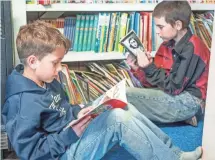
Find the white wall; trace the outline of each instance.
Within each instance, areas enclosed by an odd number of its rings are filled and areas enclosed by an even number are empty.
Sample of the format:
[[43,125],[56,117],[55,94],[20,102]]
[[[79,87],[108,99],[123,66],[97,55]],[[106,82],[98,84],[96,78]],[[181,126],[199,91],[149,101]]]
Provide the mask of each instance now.
[[16,65],[20,63],[16,49],[16,39],[20,26],[27,24],[26,15],[26,1],[24,0],[12,0],[12,21],[14,29],[13,32],[14,30],[14,52],[15,50],[14,55],[15,53],[14,60],[14,65]]
[[211,52],[210,63],[209,76],[208,83],[208,87],[206,103],[206,107],[204,123],[203,138],[203,160],[215,160],[215,21],[214,19],[213,31],[213,35]]

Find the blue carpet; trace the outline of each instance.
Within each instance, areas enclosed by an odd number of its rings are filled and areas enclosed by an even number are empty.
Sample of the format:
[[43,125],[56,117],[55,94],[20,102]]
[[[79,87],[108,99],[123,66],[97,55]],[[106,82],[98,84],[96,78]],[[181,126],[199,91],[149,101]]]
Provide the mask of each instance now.
[[[189,125],[187,125],[183,123],[167,124],[158,126],[172,139],[173,143],[174,144],[180,148],[185,151],[189,151],[194,150],[194,149],[202,144],[202,140],[203,124],[203,120],[200,120],[197,127],[193,127]],[[135,160],[125,149],[117,145],[118,146],[114,146],[102,159],[103,160]]]

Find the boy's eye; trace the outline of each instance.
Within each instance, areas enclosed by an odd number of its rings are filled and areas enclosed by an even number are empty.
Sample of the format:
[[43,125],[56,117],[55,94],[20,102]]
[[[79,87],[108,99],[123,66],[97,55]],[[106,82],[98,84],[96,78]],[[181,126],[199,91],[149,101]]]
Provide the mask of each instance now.
[[162,30],[163,26],[158,26],[160,30],[161,28]]
[[52,62],[52,63],[55,67],[58,63],[59,62]]

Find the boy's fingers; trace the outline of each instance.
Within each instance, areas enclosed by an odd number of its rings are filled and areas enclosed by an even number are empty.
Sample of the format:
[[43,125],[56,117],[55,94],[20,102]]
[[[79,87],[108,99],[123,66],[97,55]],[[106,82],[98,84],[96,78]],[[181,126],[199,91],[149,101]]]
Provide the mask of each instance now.
[[91,106],[81,109],[83,110],[82,113],[84,114],[92,110],[93,108],[93,106]]
[[151,57],[151,52],[146,52],[147,57]]
[[90,107],[83,108],[78,114],[78,118],[79,118],[85,115],[90,112],[90,111],[94,109],[94,107],[92,106],[88,106]]
[[81,130],[85,130],[91,121],[89,121],[86,123],[82,126],[81,125]]
[[152,62],[153,58],[151,55],[151,52],[147,52],[146,55],[150,62]]
[[77,125],[80,127],[82,127],[83,126],[91,120],[91,116],[87,116],[81,120]]

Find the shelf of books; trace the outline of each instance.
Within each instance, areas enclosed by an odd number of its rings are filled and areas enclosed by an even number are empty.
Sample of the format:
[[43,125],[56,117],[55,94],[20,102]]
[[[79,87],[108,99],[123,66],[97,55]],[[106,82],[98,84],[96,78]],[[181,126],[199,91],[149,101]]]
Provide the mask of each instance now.
[[[120,44],[120,40],[131,30],[135,31],[141,42],[146,50],[152,52],[153,56],[162,42],[160,38],[156,33],[156,27],[153,20],[152,16],[152,12],[141,12],[97,12],[93,13],[85,12],[82,14],[78,14],[55,19],[45,19],[44,22],[50,23],[61,31],[71,42],[71,47],[69,53],[64,57],[64,62],[87,61],[112,60],[125,59],[123,54],[125,51],[124,47]],[[198,35],[205,43],[210,50],[211,46],[213,22],[214,13],[211,11],[204,12],[195,12],[192,14],[190,26],[192,33]]]
[[[19,26],[25,24],[35,20],[41,19],[51,24],[60,30],[71,42],[71,47],[68,54],[64,58],[64,62],[90,61],[109,60],[114,60],[125,59],[123,53],[126,51],[119,42],[130,30],[134,30],[137,35],[143,44],[145,49],[152,52],[152,55],[154,55],[162,41],[156,33],[156,28],[152,16],[152,12],[157,3],[141,3],[136,0],[135,3],[122,3],[124,1],[116,1],[109,3],[103,3],[108,1],[83,1],[72,3],[74,1],[45,0],[47,1],[39,0],[20,0],[20,3],[16,2],[18,6],[22,2],[21,7],[14,7],[15,22],[15,28],[18,32]],[[209,48],[211,48],[212,33],[212,29],[214,16],[215,4],[207,4],[205,0],[200,3],[191,3],[192,10],[194,10],[191,20],[190,27],[191,31],[202,39]],[[159,2],[159,0],[147,0],[143,2]],[[25,10],[23,13],[23,6]],[[194,2],[200,2],[199,0]],[[47,4],[42,4],[43,3],[49,3]],[[192,0],[188,2],[193,2]],[[131,0],[127,1],[131,2]]]
[[[156,5],[156,3],[111,3],[101,3],[103,4],[97,3],[59,3],[55,4],[46,5],[36,4],[27,4],[26,7],[26,11],[29,12],[38,12],[57,11],[63,11],[67,12],[68,11],[73,12],[93,11],[91,12],[100,11],[153,11],[153,10]],[[215,4],[202,4],[198,3],[200,4],[191,4],[192,11],[193,10],[203,11],[210,10],[214,10],[215,6]]]

